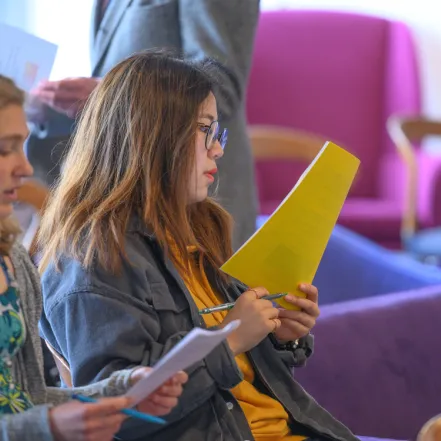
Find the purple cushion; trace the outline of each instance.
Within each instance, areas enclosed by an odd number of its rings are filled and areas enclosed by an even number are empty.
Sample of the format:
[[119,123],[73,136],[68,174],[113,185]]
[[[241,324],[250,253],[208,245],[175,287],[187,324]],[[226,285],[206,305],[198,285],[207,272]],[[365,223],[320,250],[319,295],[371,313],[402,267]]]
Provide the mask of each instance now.
[[441,285],[417,290],[322,306],[322,313],[314,332],[316,339],[315,353],[306,367],[295,371],[295,376],[312,396],[335,416],[346,424],[355,433],[370,436],[398,439],[409,439],[415,436],[425,422],[441,411],[441,366],[440,337],[441,333]]

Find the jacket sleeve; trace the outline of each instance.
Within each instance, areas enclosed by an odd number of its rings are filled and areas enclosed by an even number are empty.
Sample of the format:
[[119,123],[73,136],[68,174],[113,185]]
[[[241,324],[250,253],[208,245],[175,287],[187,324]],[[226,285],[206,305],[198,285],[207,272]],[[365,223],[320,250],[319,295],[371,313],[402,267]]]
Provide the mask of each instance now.
[[51,433],[50,425],[48,417],[48,412],[49,406],[41,405],[42,406],[37,406],[25,412],[11,415],[2,415],[0,419],[0,441],[53,441],[53,437]]
[[217,101],[222,119],[229,119],[238,111],[244,100],[253,51],[254,40],[259,16],[259,0],[248,0],[244,1],[232,0],[180,0],[179,7],[181,34],[184,55],[186,59],[200,62],[208,58],[215,61],[219,86],[217,92]]
[[[48,411],[50,407],[56,406],[70,401],[73,393],[75,393],[98,398],[106,396],[120,396],[127,392],[130,386],[129,381],[132,369],[128,369],[113,373],[109,378],[87,386],[70,389],[52,388],[47,388],[46,402],[50,404],[44,405],[39,405],[19,414],[2,416],[0,420],[0,441],[53,441],[48,415]],[[124,425],[121,433],[123,434],[126,426]]]
[[125,394],[130,387],[130,376],[133,370],[134,369],[125,369],[111,374],[110,377],[86,386],[68,389],[64,388],[49,387],[45,390],[47,391],[46,401],[52,405],[62,404],[71,400],[72,393],[79,394],[95,398],[118,396]]
[[299,339],[298,343],[294,349],[277,349],[277,339],[271,333],[268,337],[271,342],[275,348],[277,352],[285,364],[289,369],[294,368],[303,367],[306,365],[307,361],[313,353],[314,347],[314,337],[312,334],[308,334],[308,335]]
[[[163,324],[159,320],[157,312],[153,306],[135,299],[129,292],[123,292],[109,287],[104,291],[100,288],[95,287],[80,291],[55,293],[56,300],[51,308],[44,313],[41,322],[41,330],[44,336],[69,362],[74,386],[80,386],[92,383],[108,377],[115,371],[131,368],[139,365],[152,366],[180,340],[185,336],[187,332],[178,332],[165,339],[161,337]],[[209,400],[217,388],[231,389],[243,379],[227,343],[223,343],[214,350],[203,360],[188,370],[189,378],[178,405],[166,419],[170,422],[178,421]],[[123,439],[132,439],[140,436],[140,429],[144,436],[159,430],[158,426],[129,420],[124,431]],[[65,273],[64,277],[69,279],[70,275]],[[58,289],[63,289],[63,283]]]

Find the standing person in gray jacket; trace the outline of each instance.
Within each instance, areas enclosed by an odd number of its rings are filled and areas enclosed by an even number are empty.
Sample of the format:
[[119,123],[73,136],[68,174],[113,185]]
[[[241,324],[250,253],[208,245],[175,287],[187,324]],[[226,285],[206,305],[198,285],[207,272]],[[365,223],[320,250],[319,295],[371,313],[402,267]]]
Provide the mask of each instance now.
[[52,155],[53,145],[62,138],[51,139],[51,135],[55,136],[70,133],[74,123],[72,119],[78,114],[92,90],[96,87],[102,76],[116,64],[133,53],[152,48],[173,49],[182,54],[185,59],[198,62],[208,58],[215,60],[219,65],[219,86],[215,91],[222,125],[229,130],[229,147],[219,171],[221,185],[217,196],[219,201],[232,216],[235,223],[233,234],[233,245],[236,249],[254,233],[257,210],[257,199],[252,156],[246,129],[245,96],[259,11],[259,0],[96,0],[93,9],[91,48],[92,78],[73,78],[43,83],[35,91],[36,96],[58,113],[51,112],[50,117],[41,127],[40,135],[47,138],[38,142],[34,136],[28,147],[28,153],[32,164],[39,168],[42,160],[50,162],[42,167],[47,171],[57,172],[52,161],[57,161],[62,150],[58,146]]
[[[23,144],[28,134],[23,105],[23,94],[12,81],[0,75],[0,441],[110,441],[120,428],[124,418],[119,410],[130,405],[130,400],[125,397],[99,399],[97,403],[85,404],[71,400],[73,392],[95,397],[124,395],[131,384],[147,374],[149,369],[138,367],[117,371],[107,379],[84,388],[68,389],[47,388],[44,381],[42,352],[38,330],[38,322],[42,309],[42,303],[39,277],[24,248],[14,242],[19,230],[11,216],[14,202],[22,180],[32,174],[32,169],[23,152]],[[175,378],[176,382],[165,385],[142,403],[138,410],[155,414],[167,414],[177,403],[177,398],[182,392],[181,383],[186,381],[186,374],[180,373]]]

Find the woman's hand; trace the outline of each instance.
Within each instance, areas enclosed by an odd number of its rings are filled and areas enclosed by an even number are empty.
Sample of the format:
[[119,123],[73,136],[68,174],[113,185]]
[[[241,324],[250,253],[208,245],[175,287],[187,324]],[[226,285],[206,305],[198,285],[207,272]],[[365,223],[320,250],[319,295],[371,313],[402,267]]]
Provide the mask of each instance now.
[[[74,401],[55,407],[49,411],[50,424],[53,436],[56,441],[110,441],[114,438],[126,416],[119,412],[124,408],[131,407],[130,399],[126,397],[119,397],[115,398],[103,398],[94,403],[83,403]],[[139,404],[136,408],[141,412],[148,413],[154,415],[164,415],[168,413],[175,407],[182,392],[182,387],[188,379],[188,375],[184,372],[179,372]],[[151,368],[145,367],[139,367],[132,372],[130,379],[132,384],[136,383],[150,372]]]
[[[178,399],[182,393],[183,389],[183,384],[187,383],[188,377],[187,373],[180,371],[149,396],[147,398],[137,405],[137,409],[141,412],[153,415],[166,415],[177,405]],[[132,372],[131,377],[131,383],[133,384],[140,380],[150,372],[152,368],[144,367],[139,367]]]
[[271,301],[259,299],[263,296],[269,294],[265,288],[259,287],[250,290],[242,294],[235,303],[235,305],[221,324],[224,326],[234,320],[238,319],[242,320],[240,326],[229,336],[227,340],[232,351],[236,355],[243,353],[251,349],[259,343],[270,333],[278,329],[281,323],[278,318],[280,310],[273,306]]
[[280,309],[279,318],[281,325],[274,333],[278,340],[282,342],[287,341],[293,341],[305,336],[306,336],[315,325],[317,319],[320,313],[318,305],[318,291],[315,286],[307,284],[303,284],[299,286],[299,290],[306,294],[306,298],[300,298],[293,295],[288,295],[283,299],[299,307],[300,311]]
[[95,403],[85,403],[73,401],[55,407],[49,410],[49,418],[52,435],[56,441],[111,441],[116,433],[118,432],[123,421],[127,417],[119,412],[122,409],[130,406],[130,399],[123,397],[105,398],[99,400]]

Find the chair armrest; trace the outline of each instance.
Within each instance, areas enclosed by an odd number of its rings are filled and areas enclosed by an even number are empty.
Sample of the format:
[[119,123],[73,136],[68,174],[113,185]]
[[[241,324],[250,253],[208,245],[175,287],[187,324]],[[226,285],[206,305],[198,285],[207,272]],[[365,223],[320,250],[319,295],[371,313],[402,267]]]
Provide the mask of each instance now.
[[441,226],[441,155],[438,155],[423,151],[419,151],[417,156],[418,162],[418,185],[417,202],[418,222],[424,226]]

